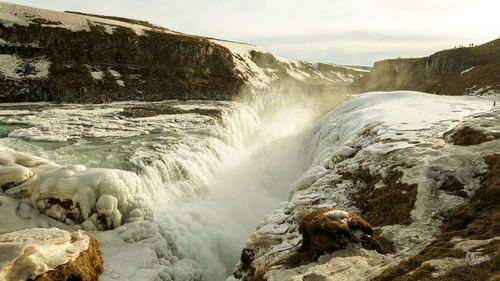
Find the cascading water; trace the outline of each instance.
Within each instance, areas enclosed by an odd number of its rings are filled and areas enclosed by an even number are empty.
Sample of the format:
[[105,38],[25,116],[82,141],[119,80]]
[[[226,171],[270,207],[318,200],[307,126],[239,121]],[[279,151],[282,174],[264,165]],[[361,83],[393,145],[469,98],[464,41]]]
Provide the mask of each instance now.
[[[178,258],[188,258],[195,261],[201,269],[205,280],[209,281],[226,280],[238,258],[245,241],[253,230],[257,222],[285,199],[289,188],[310,163],[301,157],[301,140],[314,118],[313,112],[301,106],[284,106],[258,114],[250,107],[231,102],[200,102],[180,103],[164,103],[184,110],[197,109],[217,109],[220,113],[220,118],[208,115],[192,113],[135,118],[121,115],[121,111],[130,104],[90,105],[50,105],[44,104],[3,106],[0,112],[0,145],[41,156],[62,164],[81,164],[92,167],[106,167],[133,171],[139,176],[142,188],[154,212],[154,222],[167,232],[160,231]],[[105,232],[96,232],[97,237],[104,243],[102,249],[105,260],[105,273],[102,280],[114,279],[117,275],[111,268],[116,268],[108,259],[118,258],[112,242]],[[169,276],[178,276],[172,264],[175,259],[161,264],[169,274],[135,275],[135,278],[158,278],[168,280]],[[152,104],[139,104],[146,107]],[[164,105],[156,103],[156,107]]]

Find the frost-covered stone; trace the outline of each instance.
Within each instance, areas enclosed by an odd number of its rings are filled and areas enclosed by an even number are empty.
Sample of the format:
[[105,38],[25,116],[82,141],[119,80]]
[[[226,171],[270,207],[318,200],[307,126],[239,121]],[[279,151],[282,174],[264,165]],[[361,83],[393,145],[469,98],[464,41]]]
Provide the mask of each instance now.
[[81,253],[88,249],[90,240],[89,236],[80,231],[70,233],[66,231],[54,228],[47,229],[33,228],[0,235],[0,280],[12,281],[23,280],[35,277],[70,261],[76,260]]
[[[133,220],[144,219],[151,219],[152,213],[150,205],[144,203],[144,199],[141,195],[142,185],[136,174],[120,170],[92,168],[87,168],[81,165],[61,166],[41,158],[2,147],[0,157],[0,181],[9,187],[4,191],[8,195],[19,198],[29,198],[33,207],[40,209],[49,216],[63,222],[68,218],[76,222],[82,222],[87,220],[95,213],[93,224],[98,227],[97,218],[103,218],[102,227],[109,228],[114,228],[120,225],[127,219],[129,212],[133,211]],[[89,229],[95,228],[87,222],[84,228]]]

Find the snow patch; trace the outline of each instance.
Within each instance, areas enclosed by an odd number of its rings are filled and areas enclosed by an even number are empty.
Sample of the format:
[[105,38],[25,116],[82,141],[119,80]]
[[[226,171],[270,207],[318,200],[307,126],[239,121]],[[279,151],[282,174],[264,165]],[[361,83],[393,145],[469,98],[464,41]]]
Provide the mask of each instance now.
[[90,73],[91,75],[94,79],[99,81],[104,79],[104,72],[102,71],[91,71]]
[[51,62],[42,57],[35,58],[29,59],[22,59],[15,55],[4,54],[0,54],[0,75],[3,75],[5,78],[18,80],[21,79],[38,79],[47,78],[49,74],[49,70]]
[[461,72],[460,75],[461,77],[464,73],[465,74],[469,72],[473,69],[474,69],[474,65],[473,67],[471,67]]

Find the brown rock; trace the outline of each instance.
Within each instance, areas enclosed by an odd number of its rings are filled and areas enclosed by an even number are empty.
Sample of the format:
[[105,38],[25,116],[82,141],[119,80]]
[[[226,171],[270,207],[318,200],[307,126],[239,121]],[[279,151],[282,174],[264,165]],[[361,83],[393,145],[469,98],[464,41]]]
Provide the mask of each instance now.
[[103,271],[103,262],[99,248],[100,244],[94,236],[89,234],[90,237],[89,248],[81,253],[79,257],[74,261],[69,261],[68,263],[61,265],[50,271],[38,276],[30,280],[39,281],[94,281],[99,280],[99,277]]
[[[349,243],[359,243],[364,249],[375,250],[381,252],[381,244],[373,237],[374,231],[371,225],[361,218],[353,214],[328,208],[322,208],[313,211],[302,218],[299,227],[299,232],[302,233],[303,239],[301,247],[297,253],[293,253],[289,256],[282,259],[268,266],[255,270],[253,274],[248,280],[253,281],[264,281],[264,274],[276,266],[282,266],[288,269],[293,268],[316,261],[321,255],[339,250],[346,249]],[[249,264],[250,262],[242,259],[242,262]],[[249,254],[247,254],[241,256],[247,258]]]

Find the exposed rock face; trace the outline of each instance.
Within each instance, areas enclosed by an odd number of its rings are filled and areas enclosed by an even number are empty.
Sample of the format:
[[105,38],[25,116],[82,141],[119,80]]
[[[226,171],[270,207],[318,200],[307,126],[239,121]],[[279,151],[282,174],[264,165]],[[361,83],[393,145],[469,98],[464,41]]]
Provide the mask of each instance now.
[[33,279],[35,281],[65,281],[70,280],[91,281],[95,281],[99,280],[99,277],[103,271],[103,262],[99,248],[99,243],[93,235],[89,235],[90,239],[88,250],[83,251],[77,259],[61,265],[52,270],[40,275]]
[[95,237],[87,235],[80,231],[70,233],[61,229],[53,228],[48,229],[42,228],[33,228],[0,235],[0,247],[2,259],[0,259],[0,279],[8,281],[23,280],[34,278],[37,280],[97,280],[103,269],[101,254],[98,249],[99,245]]
[[[112,34],[107,33],[102,25],[90,25],[90,31],[74,31],[61,27],[48,27],[41,23],[31,22],[28,27],[15,24],[9,27],[0,23],[0,37],[4,43],[0,45],[0,53],[18,58],[22,61],[14,71],[19,74],[20,79],[10,79],[6,76],[1,82],[0,102],[19,101],[99,102],[129,100],[201,99],[228,100],[238,91],[244,81],[238,76],[233,64],[231,55],[228,50],[205,39],[186,35],[166,33],[154,30],[147,30],[145,35],[138,35],[128,27],[116,26]],[[33,65],[42,60],[50,63],[50,75],[39,78],[30,78],[29,73],[38,71]]]
[[298,92],[307,95],[318,92],[338,90],[362,76],[365,71],[348,67],[281,60],[252,45],[183,34],[142,21],[113,17],[74,13],[61,13],[0,2],[0,102],[46,101],[88,103],[133,100],[155,101],[168,99],[191,100],[232,100],[241,95],[253,97],[257,91],[267,94]]
[[376,62],[371,73],[360,80],[352,87],[358,92],[386,90],[413,90],[446,95],[461,95],[466,94],[479,95],[491,92],[500,92],[500,57],[500,38],[496,40],[474,47],[450,49],[438,52],[428,57],[405,59],[390,59]]

